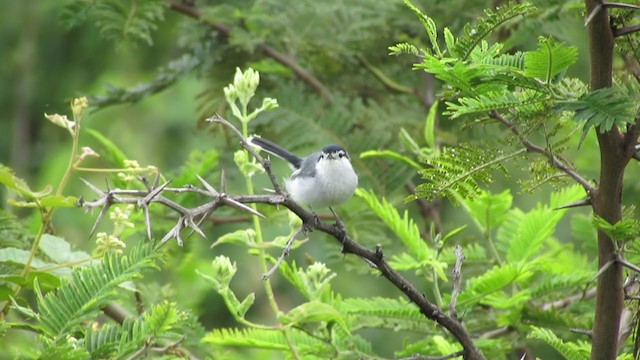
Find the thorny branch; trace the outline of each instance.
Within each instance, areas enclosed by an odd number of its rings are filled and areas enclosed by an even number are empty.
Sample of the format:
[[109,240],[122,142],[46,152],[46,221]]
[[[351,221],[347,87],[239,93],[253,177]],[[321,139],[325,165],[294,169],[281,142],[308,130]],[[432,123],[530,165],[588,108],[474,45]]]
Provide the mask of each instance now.
[[[196,223],[213,214],[220,206],[231,206],[258,216],[262,215],[245,204],[268,204],[286,207],[302,220],[304,228],[310,231],[316,230],[329,235],[341,243],[343,254],[353,254],[361,258],[370,265],[378,269],[381,275],[389,281],[413,302],[424,316],[442,326],[454,336],[464,349],[458,354],[469,360],[482,360],[486,359],[475,344],[470,335],[459,320],[447,314],[436,305],[430,302],[422,292],[388,264],[380,244],[373,250],[359,244],[348,235],[343,227],[338,224],[331,224],[321,221],[314,213],[307,210],[295,202],[283,192],[271,170],[269,161],[261,157],[247,143],[238,130],[226,120],[216,115],[206,121],[224,125],[238,136],[242,145],[263,165],[274,186],[275,194],[251,195],[230,195],[218,191],[203,179],[199,179],[203,187],[189,186],[181,188],[171,188],[166,184],[161,185],[162,189],[158,191],[159,185],[148,186],[146,190],[122,190],[118,189],[102,191],[89,183],[86,184],[100,196],[96,201],[81,201],[79,205],[87,209],[106,208],[116,203],[135,204],[143,208],[152,203],[161,204],[179,213],[177,224],[160,241],[159,246],[174,238],[182,246],[181,230],[189,228],[203,236],[205,236]],[[180,193],[183,192],[193,192],[211,199],[207,203],[191,208],[186,208],[164,196],[165,193]],[[104,216],[99,216],[95,228]],[[150,228],[150,220],[146,220],[146,225]]]

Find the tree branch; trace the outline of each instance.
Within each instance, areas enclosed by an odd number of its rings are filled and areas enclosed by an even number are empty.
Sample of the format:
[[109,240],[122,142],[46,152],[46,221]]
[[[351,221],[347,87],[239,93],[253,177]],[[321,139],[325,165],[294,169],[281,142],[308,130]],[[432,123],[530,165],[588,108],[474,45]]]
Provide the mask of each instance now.
[[523,136],[513,122],[510,121],[497,111],[493,110],[489,115],[493,119],[497,120],[506,126],[520,141],[523,146],[530,152],[542,154],[548,158],[552,165],[572,178],[583,187],[589,196],[593,195],[595,189],[591,183],[585,179],[566,163],[548,150],[531,142]]
[[[334,98],[331,92],[317,78],[307,71],[292,58],[278,51],[269,45],[263,43],[256,46],[257,48],[269,57],[281,64],[291,69],[296,76],[329,102],[333,102]],[[203,20],[201,14],[197,8],[178,2],[170,2],[169,8],[179,13],[186,15],[195,19],[201,21],[219,33],[225,38],[230,38],[232,31],[227,25],[219,23]]]
[[619,37],[632,33],[639,31],[640,31],[640,24],[635,24],[637,25],[632,25],[620,28],[615,28],[612,30],[614,38],[615,37]]
[[[387,262],[380,245],[372,250],[361,245],[347,235],[345,229],[341,226],[320,221],[314,213],[307,210],[295,202],[289,197],[278,191],[274,194],[254,195],[233,195],[219,194],[202,180],[205,189],[200,189],[194,186],[188,186],[184,188],[164,188],[154,197],[147,196],[154,191],[151,187],[144,190],[122,190],[118,189],[105,191],[94,189],[102,198],[94,201],[83,201],[79,205],[89,209],[105,206],[107,197],[112,203],[138,203],[140,199],[148,199],[149,203],[158,203],[173,209],[180,214],[177,224],[160,242],[159,247],[173,237],[181,244],[180,231],[186,227],[190,227],[195,230],[194,218],[203,214],[211,215],[219,207],[232,204],[240,204],[259,203],[284,206],[298,216],[303,222],[305,229],[316,230],[326,233],[341,243],[343,254],[354,254],[379,270],[382,275],[411,300],[425,317],[441,325],[454,336],[464,349],[461,353],[467,360],[484,360],[485,358],[474,343],[470,335],[459,321],[453,317],[449,316],[436,305],[430,302],[423,293],[407,280]],[[163,192],[181,192],[183,191],[195,192],[213,198],[208,202],[190,209],[178,206],[173,202],[164,197]],[[240,138],[240,142],[263,164],[270,164],[253,151],[238,131],[228,122],[220,117],[211,117],[211,122],[219,123],[229,128]],[[264,168],[272,180],[274,186],[278,186],[269,166]],[[243,205],[242,209],[246,210],[249,206]]]

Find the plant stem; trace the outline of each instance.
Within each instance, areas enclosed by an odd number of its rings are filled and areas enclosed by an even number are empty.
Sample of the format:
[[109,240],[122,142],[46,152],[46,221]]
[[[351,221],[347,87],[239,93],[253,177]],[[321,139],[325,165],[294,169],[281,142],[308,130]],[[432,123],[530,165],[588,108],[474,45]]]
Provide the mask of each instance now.
[[[281,311],[280,310],[275,297],[269,277],[264,282],[265,291],[267,295],[268,301],[276,317],[277,318]],[[300,360],[301,359],[291,338],[290,329],[284,326],[282,330],[290,350],[295,360]],[[263,242],[263,238],[260,221],[258,216],[252,215],[254,229],[256,233],[255,239],[256,245],[261,245]],[[266,258],[266,249],[259,246],[259,260],[261,272],[265,274],[268,270]],[[248,193],[252,195],[254,194],[254,187],[251,179],[248,175],[246,178],[246,185]],[[242,122],[242,134],[244,138],[248,138],[248,122],[243,120]],[[247,108],[243,104],[242,113],[243,116],[246,120],[247,112]],[[250,205],[254,210],[258,210],[255,203]],[[248,152],[245,148],[244,151],[247,158],[248,158]]]

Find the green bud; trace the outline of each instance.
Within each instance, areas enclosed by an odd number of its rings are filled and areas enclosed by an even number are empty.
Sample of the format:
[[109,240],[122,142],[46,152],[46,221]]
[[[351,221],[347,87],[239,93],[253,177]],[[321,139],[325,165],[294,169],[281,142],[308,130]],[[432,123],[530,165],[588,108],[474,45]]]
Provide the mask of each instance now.
[[212,263],[213,274],[213,278],[218,284],[220,286],[225,288],[228,287],[231,280],[235,274],[237,270],[236,264],[231,262],[229,258],[221,255],[215,258]]
[[234,153],[234,160],[236,164],[244,176],[252,177],[255,173],[264,171],[260,164],[253,161],[249,159],[248,154],[245,150],[239,150]]
[[78,121],[82,118],[83,110],[89,106],[88,99],[85,97],[79,97],[81,98],[77,98],[73,99],[71,106],[74,117],[74,120]]

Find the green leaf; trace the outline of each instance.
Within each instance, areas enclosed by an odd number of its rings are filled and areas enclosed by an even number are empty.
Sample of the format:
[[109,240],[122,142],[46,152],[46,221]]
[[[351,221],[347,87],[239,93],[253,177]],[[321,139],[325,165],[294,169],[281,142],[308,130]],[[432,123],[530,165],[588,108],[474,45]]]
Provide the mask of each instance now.
[[298,306],[294,308],[285,315],[281,316],[280,319],[283,324],[294,327],[301,324],[323,322],[336,322],[347,334],[351,334],[342,314],[331,305],[317,301],[311,301]]
[[525,153],[527,149],[521,149],[507,155],[501,149],[484,144],[486,146],[472,146],[468,144],[461,144],[456,147],[443,147],[438,155],[430,158],[430,165],[419,172],[426,181],[417,186],[416,193],[408,197],[407,200],[412,200],[422,197],[432,201],[440,197],[447,197],[455,206],[462,198],[475,199],[480,193],[480,184],[490,184],[493,178],[492,173],[496,170],[506,171],[502,164]]
[[546,83],[551,83],[555,76],[563,72],[577,60],[578,51],[576,47],[569,47],[555,41],[551,38],[543,37],[539,37],[538,48],[536,51],[527,52],[525,56],[525,74],[542,80]]
[[399,299],[376,297],[370,298],[346,298],[336,304],[337,308],[342,314],[346,315],[352,330],[357,330],[363,328],[384,328],[396,331],[402,330],[415,331],[426,333],[430,332],[432,326],[415,304],[403,299]]
[[585,214],[573,214],[571,221],[571,232],[573,239],[582,244],[597,244],[597,232],[592,221],[591,217]]
[[411,44],[407,43],[401,43],[391,46],[388,47],[388,48],[390,52],[389,55],[393,55],[395,56],[403,54],[407,54],[416,56],[420,55],[421,51],[415,46]]
[[518,3],[513,0],[508,3],[502,5],[495,10],[485,10],[485,16],[478,19],[475,25],[465,24],[463,36],[458,37],[454,47],[449,47],[452,55],[459,57],[465,61],[477,45],[486,37],[496,30],[502,24],[516,17],[529,15],[536,10],[535,6],[528,2]]
[[448,27],[444,27],[443,31],[446,45],[449,52],[452,56],[458,56],[460,55],[455,52],[456,50],[456,38]]
[[118,255],[114,253],[107,253],[99,264],[74,269],[70,280],[66,282],[55,291],[44,295],[41,291],[37,281],[33,284],[38,300],[38,315],[45,336],[54,342],[60,341],[66,338],[67,334],[75,330],[81,323],[98,315],[103,306],[114,299],[117,295],[116,289],[121,284],[136,277],[140,277],[143,270],[156,267],[155,263],[157,256],[150,245],[142,245],[132,249],[130,255]]
[[585,341],[575,343],[569,342],[565,342],[556,336],[551,330],[532,326],[528,336],[528,338],[542,340],[554,348],[568,360],[585,360],[589,358],[591,347],[589,343]]
[[44,189],[38,192],[33,192],[24,180],[16,176],[15,175],[12,169],[0,163],[0,183],[4,185],[8,188],[15,191],[22,196],[29,199],[34,198],[41,198],[49,194],[52,190],[51,185],[47,185]]
[[216,242],[211,245],[212,248],[218,245],[225,243],[243,244],[249,246],[253,246],[255,243],[255,230],[251,228],[238,230],[230,233],[227,233],[217,239]]
[[597,229],[601,230],[614,240],[619,241],[629,241],[637,239],[638,233],[640,233],[640,221],[634,218],[624,218],[613,224],[610,223],[598,215],[594,214],[593,217],[593,223]]
[[430,249],[422,238],[419,230],[417,226],[409,216],[408,211],[405,211],[403,216],[401,217],[397,209],[383,198],[381,202],[373,191],[368,192],[361,189],[356,189],[356,195],[363,199],[382,221],[400,238],[410,251],[412,255],[420,261],[424,261],[430,259],[434,255],[432,249]]
[[31,270],[27,275],[28,276],[6,274],[0,275],[0,280],[1,280],[13,283],[25,288],[29,288],[33,287],[33,282],[37,279],[39,284],[43,290],[47,291],[52,290],[58,288],[61,284],[61,278],[56,274],[60,272],[58,271],[55,272],[57,273],[36,271]]
[[122,168],[126,167],[125,162],[128,158],[125,155],[117,146],[113,141],[106,137],[96,130],[90,129],[85,129],[85,132],[92,136],[100,143],[106,152],[107,153],[101,152],[101,156],[105,157],[108,161],[112,162],[116,166]]
[[42,198],[40,202],[41,202],[42,206],[47,207],[75,207],[79,198],[73,196],[53,195],[49,195]]
[[6,285],[0,285],[0,301],[9,301],[11,296],[15,293],[14,292],[12,288]]
[[531,277],[531,272],[524,267],[511,264],[506,264],[499,266],[497,265],[483,274],[479,276],[469,279],[464,289],[461,293],[458,300],[458,306],[464,306],[476,303],[483,303],[484,298],[500,291],[511,284]]
[[574,119],[579,122],[584,122],[583,129],[583,139],[591,127],[597,127],[601,133],[609,131],[615,126],[623,127],[627,124],[633,124],[635,121],[636,104],[634,99],[621,93],[617,88],[604,88],[582,95],[579,99],[568,101],[558,103],[558,109],[564,111],[571,111],[575,112]]
[[501,225],[505,220],[507,216],[507,211],[511,208],[513,197],[509,189],[507,189],[498,194],[493,194],[488,191],[481,191],[477,197],[472,199],[462,199],[461,203],[465,209],[470,215],[481,232],[484,233]]
[[234,310],[235,310],[239,317],[244,318],[247,312],[253,304],[255,300],[255,295],[254,293],[250,293],[242,302],[238,304]]
[[420,169],[422,167],[410,158],[396,152],[389,150],[368,150],[360,153],[360,158],[364,159],[372,157],[382,157],[391,159],[403,162],[416,169]]
[[498,230],[496,238],[499,244],[499,248],[506,252],[506,257],[509,262],[527,261],[531,257],[535,255],[540,251],[543,241],[553,234],[556,226],[563,214],[542,206],[539,203],[537,208],[525,213],[521,210],[516,208],[508,212],[506,221]]
[[84,337],[78,344],[91,354],[91,359],[101,359],[124,358],[145,347],[145,345],[165,338],[173,342],[185,335],[183,333],[187,315],[183,312],[179,311],[175,303],[164,301],[163,303],[155,305],[140,316],[128,316],[121,325],[117,324],[106,323],[99,327],[88,326]]
[[43,252],[57,263],[75,262],[80,260],[89,259],[91,256],[87,253],[79,251],[79,252],[71,252],[71,246],[65,239],[49,234],[44,234],[41,239],[39,246]]
[[548,100],[548,95],[534,91],[529,91],[515,92],[505,89],[501,91],[485,93],[474,97],[461,97],[457,99],[457,103],[451,102],[446,102],[447,108],[445,115],[450,115],[453,119],[468,115],[485,115],[493,110],[505,110],[503,109],[516,110],[522,108],[526,110],[531,109],[542,109]]
[[436,101],[430,106],[428,114],[426,118],[424,130],[424,136],[426,144],[429,148],[434,149],[436,148],[435,137],[435,122],[439,103],[440,102]]
[[[222,328],[214,330],[208,334],[203,339],[204,342],[217,345],[230,346],[240,346],[245,347],[278,350],[290,353],[289,343],[282,330],[245,329]],[[333,346],[323,340],[296,329],[289,330],[289,340],[294,343],[299,353],[304,354],[312,354],[317,357],[322,358],[334,358],[336,355]]]
[[[8,262],[21,265],[26,265],[28,261],[30,256],[30,252],[25,250],[10,247],[8,248],[0,249],[0,262]],[[45,262],[33,256],[31,263],[31,267],[36,268],[49,267],[55,265],[50,263]]]
[[280,265],[279,270],[296,289],[310,301],[316,301],[328,299],[331,295],[331,281],[338,275],[327,268],[324,263],[315,262],[305,269],[299,268],[293,260],[291,264],[284,262]]
[[440,56],[441,54],[437,41],[437,28],[435,22],[420,10],[409,0],[403,0],[404,4],[412,11],[417,15],[426,31],[430,40],[433,49],[436,54]]

